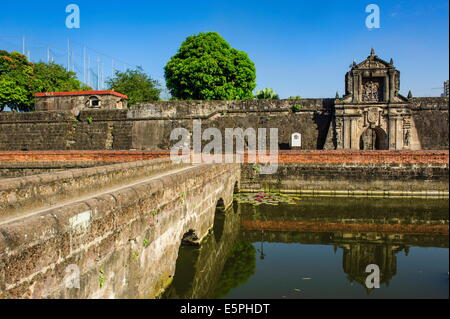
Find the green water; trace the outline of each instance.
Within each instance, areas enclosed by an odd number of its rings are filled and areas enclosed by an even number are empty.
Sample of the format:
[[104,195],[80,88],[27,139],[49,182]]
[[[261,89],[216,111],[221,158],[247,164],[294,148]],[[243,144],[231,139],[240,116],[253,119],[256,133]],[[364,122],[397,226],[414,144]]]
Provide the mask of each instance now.
[[[213,231],[200,247],[180,246],[174,281],[162,298],[274,298],[278,299],[307,298],[448,298],[449,245],[448,228],[448,200],[424,200],[304,198],[295,205],[266,206],[262,205],[257,207],[247,204],[236,204],[224,214],[217,212]],[[374,263],[380,268],[380,289],[370,289],[366,287],[366,266]]]

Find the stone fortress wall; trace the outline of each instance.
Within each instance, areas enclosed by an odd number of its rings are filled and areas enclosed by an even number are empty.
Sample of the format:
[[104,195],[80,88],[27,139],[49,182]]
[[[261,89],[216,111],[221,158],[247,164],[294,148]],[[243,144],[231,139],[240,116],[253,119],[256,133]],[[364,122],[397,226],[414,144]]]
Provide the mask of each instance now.
[[[69,111],[56,111],[21,113],[0,112],[0,150],[11,151],[56,150],[148,150],[152,151],[167,150],[175,143],[170,141],[170,133],[175,128],[181,127],[192,130],[193,119],[202,120],[202,128],[216,127],[224,132],[225,128],[279,128],[279,143],[281,147],[288,147],[292,133],[298,132],[302,134],[302,150],[335,149],[336,145],[333,137],[334,99],[300,99],[296,100],[201,101],[182,101],[145,103],[128,110],[108,109],[93,110],[89,109],[80,110],[78,117]],[[449,148],[448,98],[427,98],[410,98],[411,111],[421,148],[425,150],[444,150]]]

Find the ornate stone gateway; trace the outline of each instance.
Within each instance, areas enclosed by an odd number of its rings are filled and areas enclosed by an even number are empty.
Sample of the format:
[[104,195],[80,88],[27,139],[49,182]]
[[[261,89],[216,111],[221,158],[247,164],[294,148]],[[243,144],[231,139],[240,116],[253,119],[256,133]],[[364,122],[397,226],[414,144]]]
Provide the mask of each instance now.
[[411,115],[411,104],[409,99],[399,94],[400,82],[400,72],[395,69],[392,58],[389,63],[377,57],[372,49],[370,56],[359,64],[353,63],[351,69],[346,75],[345,82],[346,92],[343,98],[336,97],[335,104],[334,141],[336,149],[387,150],[413,150],[421,148],[420,144]]

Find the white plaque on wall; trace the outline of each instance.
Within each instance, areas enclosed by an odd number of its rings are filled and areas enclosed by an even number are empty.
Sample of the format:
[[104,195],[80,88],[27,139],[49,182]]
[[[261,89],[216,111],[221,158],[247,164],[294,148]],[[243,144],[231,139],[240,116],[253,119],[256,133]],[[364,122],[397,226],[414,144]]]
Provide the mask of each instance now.
[[302,145],[302,137],[300,133],[293,133],[291,137],[291,147],[301,147]]

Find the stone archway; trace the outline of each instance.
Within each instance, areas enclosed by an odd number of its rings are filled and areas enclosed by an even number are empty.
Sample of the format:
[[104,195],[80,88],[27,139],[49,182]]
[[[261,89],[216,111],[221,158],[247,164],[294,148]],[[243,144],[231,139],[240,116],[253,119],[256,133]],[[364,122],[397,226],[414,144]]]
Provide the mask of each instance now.
[[360,150],[388,150],[388,137],[385,131],[380,127],[376,127],[372,128],[370,127],[362,133],[360,139]]

